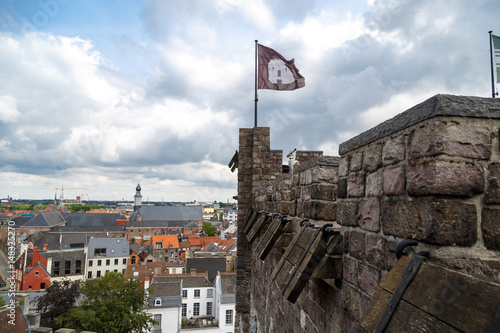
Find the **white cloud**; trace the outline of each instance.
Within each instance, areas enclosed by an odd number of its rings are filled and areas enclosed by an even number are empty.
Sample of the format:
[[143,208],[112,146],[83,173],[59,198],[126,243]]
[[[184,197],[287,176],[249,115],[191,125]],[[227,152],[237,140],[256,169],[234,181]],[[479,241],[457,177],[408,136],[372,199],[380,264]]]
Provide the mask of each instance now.
[[17,122],[20,116],[20,114],[18,110],[17,109],[17,103],[14,97],[9,95],[3,95],[5,96],[0,96],[0,122],[8,123],[12,123]]

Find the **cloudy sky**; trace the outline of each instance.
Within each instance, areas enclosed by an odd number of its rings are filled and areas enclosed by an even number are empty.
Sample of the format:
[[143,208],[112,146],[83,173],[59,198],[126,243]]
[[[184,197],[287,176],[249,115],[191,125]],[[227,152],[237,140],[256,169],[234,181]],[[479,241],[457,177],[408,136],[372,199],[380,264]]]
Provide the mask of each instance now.
[[487,97],[491,95],[488,30],[500,33],[500,2],[496,0],[456,1],[292,0],[1,0],[0,5],[0,197],[53,198],[63,185],[65,198],[83,194],[85,199],[132,200],[137,183],[141,183],[144,200],[167,201],[226,201],[236,194],[236,176],[226,167],[238,146],[238,129],[253,127],[254,89],[254,39],[276,50],[288,59],[292,58],[307,82],[304,88],[288,92],[259,90],[258,125],[271,127],[271,148],[284,150],[323,150],[326,155],[337,155],[339,144],[422,101],[438,93]]

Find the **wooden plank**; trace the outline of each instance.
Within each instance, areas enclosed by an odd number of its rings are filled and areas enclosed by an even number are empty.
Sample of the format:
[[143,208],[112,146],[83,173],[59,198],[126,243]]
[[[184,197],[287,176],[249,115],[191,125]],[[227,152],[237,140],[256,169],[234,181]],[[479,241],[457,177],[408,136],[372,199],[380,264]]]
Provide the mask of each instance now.
[[424,262],[417,275],[408,288],[403,296],[404,300],[423,310],[445,322],[465,332],[490,332],[493,326],[500,303],[500,285],[492,281],[463,274],[429,262]]
[[311,276],[312,278],[316,278],[325,280],[336,279],[343,279],[342,271],[343,273],[343,264],[341,255],[330,255],[326,254],[321,260]]
[[[398,306],[394,314],[385,331],[385,333],[399,333],[403,332],[422,333],[436,332],[459,333],[460,331],[434,317],[418,308],[413,306],[405,301],[401,301]],[[481,330],[477,330],[474,332],[482,332]],[[456,314],[457,316],[461,316],[461,314]]]
[[374,294],[372,299],[369,303],[358,326],[359,330],[355,331],[373,332],[381,318],[390,301],[392,297],[392,294],[381,288],[377,287]]
[[264,249],[266,248],[273,237],[274,234],[277,230],[281,224],[281,218],[273,218],[272,222],[271,223],[268,228],[266,228],[260,242],[259,243],[256,247],[256,248],[255,252],[259,255],[259,259],[263,260],[265,257],[265,255],[262,259],[260,254],[261,254]]
[[253,242],[255,239],[257,237],[272,218],[272,216],[268,214],[267,214],[260,217],[246,236],[246,237],[249,242]]
[[293,238],[293,234],[291,233],[283,233],[277,240],[275,244],[276,247],[281,248],[287,248],[290,244]]
[[263,214],[261,214],[256,211],[254,211],[247,220],[245,224],[244,223],[243,232],[246,234],[250,231],[254,224]]
[[384,276],[379,284],[380,287],[390,292],[390,293],[394,293],[396,289],[399,285],[402,277],[407,265],[410,261],[410,256],[402,256],[398,261],[394,267],[386,274]]
[[293,247],[293,246],[307,227],[303,226],[293,237],[290,243],[285,252],[276,266],[272,274],[271,279],[274,280],[278,274],[287,258]]

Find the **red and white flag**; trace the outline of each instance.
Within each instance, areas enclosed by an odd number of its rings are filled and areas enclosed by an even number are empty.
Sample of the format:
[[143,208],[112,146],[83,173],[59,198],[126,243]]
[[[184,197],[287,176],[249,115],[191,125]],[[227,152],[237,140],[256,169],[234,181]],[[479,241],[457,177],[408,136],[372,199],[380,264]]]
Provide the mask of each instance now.
[[281,54],[270,48],[258,44],[258,89],[285,90],[294,90],[305,86],[305,80],[303,76],[299,74],[299,70],[295,66],[294,59],[286,60]]

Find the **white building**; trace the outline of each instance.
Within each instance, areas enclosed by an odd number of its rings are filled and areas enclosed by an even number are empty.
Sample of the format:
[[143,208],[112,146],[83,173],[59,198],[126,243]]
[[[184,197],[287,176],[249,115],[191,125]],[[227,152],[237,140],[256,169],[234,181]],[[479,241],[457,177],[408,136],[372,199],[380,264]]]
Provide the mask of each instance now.
[[115,237],[113,238],[90,238],[87,250],[87,262],[85,275],[87,279],[96,278],[103,276],[108,272],[112,271],[124,274],[127,266],[129,255],[129,244],[126,237]]
[[152,291],[148,299],[149,307],[145,311],[148,313],[152,314],[153,318],[157,323],[153,327],[150,333],[178,333],[181,328],[181,316],[182,292],[181,281],[171,282],[161,282],[155,277],[151,283]]
[[220,331],[227,333],[234,333],[235,309],[236,280],[236,273],[221,273],[219,272],[216,278],[215,284],[216,290],[216,310],[215,317],[218,319]]
[[233,208],[224,212],[223,219],[224,220],[228,220],[234,222],[232,223],[236,223],[237,219],[237,208]]

